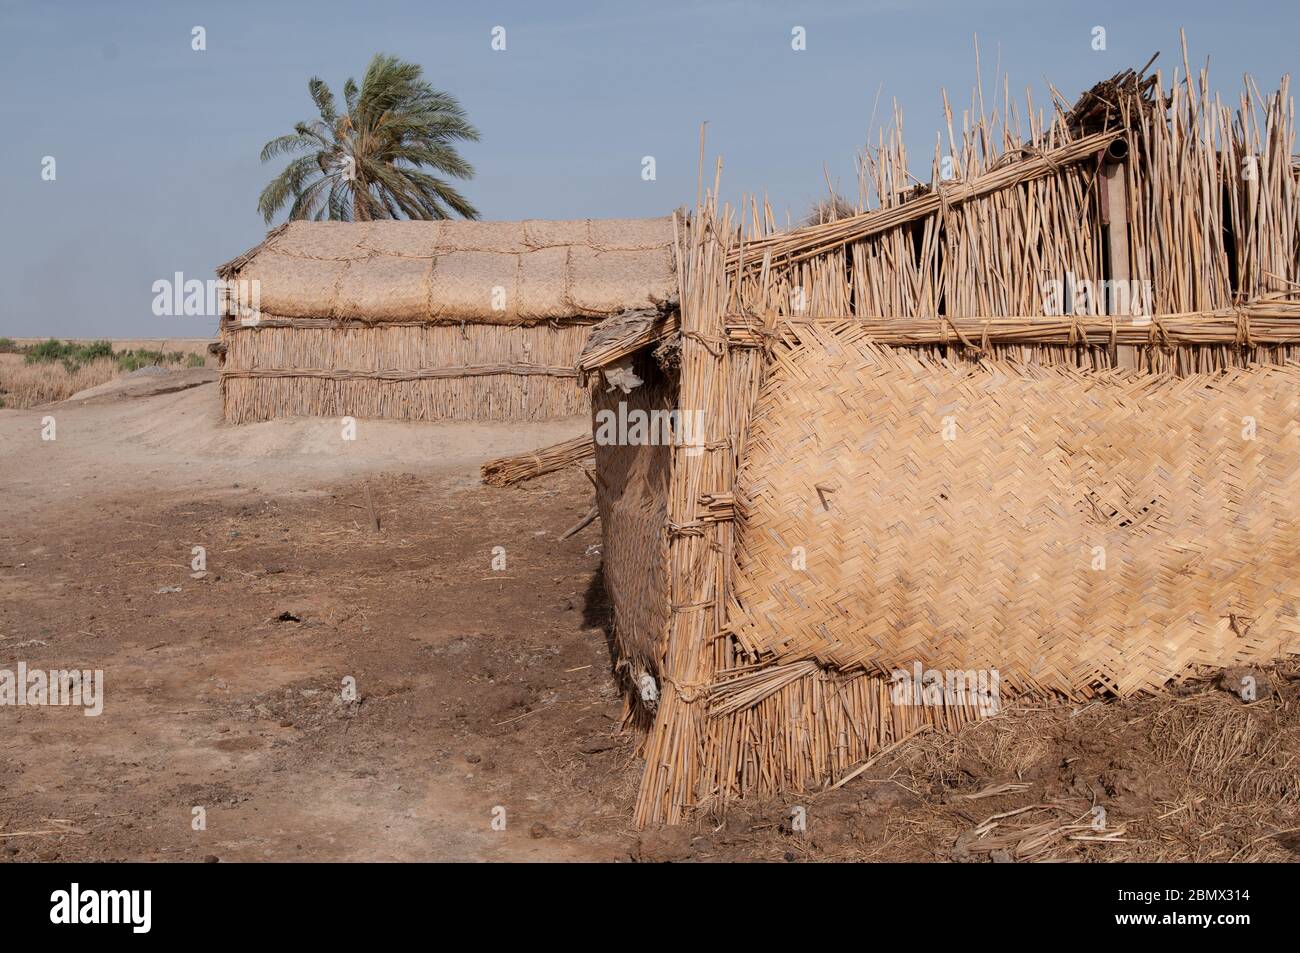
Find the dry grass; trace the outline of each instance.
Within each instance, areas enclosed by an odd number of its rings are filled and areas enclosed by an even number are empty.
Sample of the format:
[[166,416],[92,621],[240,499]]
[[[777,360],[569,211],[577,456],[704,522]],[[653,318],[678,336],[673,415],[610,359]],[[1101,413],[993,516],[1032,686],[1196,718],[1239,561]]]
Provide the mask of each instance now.
[[[1085,862],[1295,861],[1300,852],[1300,662],[1291,661],[1258,671],[1270,683],[1257,702],[1247,704],[1209,678],[1169,693],[1098,702],[1014,708],[956,731],[922,733],[883,756],[842,788],[739,801],[711,800],[696,827],[696,848],[703,854],[817,860]],[[789,817],[796,806],[806,811],[807,833],[791,829]]]
[[582,464],[594,455],[593,437],[584,435],[523,454],[486,461],[481,468],[483,483],[495,486],[506,486],[529,480],[568,466]]
[[24,409],[55,401],[66,399],[79,391],[105,383],[120,375],[116,361],[108,357],[95,360],[70,371],[59,362],[27,364],[20,355],[3,355],[0,359],[0,406],[9,409]]
[[[107,383],[142,367],[156,365],[170,369],[204,367],[206,355],[192,345],[170,350],[124,346],[140,343],[136,341],[114,341],[80,342],[72,339],[62,342],[47,339],[11,352],[0,352],[0,408],[25,409],[67,399],[81,391]],[[47,345],[51,348],[64,347],[63,356],[39,353]],[[89,348],[76,346],[88,343]]]
[[[918,739],[895,757],[891,775],[913,790],[927,792],[925,828],[959,858],[1002,850],[1015,860],[1202,861],[1293,861],[1297,844],[1296,804],[1300,794],[1300,663],[1290,661],[1267,670],[1271,685],[1258,701],[1249,705],[1209,682],[1188,686],[1186,695],[1143,696],[1127,700],[1014,711],[953,733],[935,733]],[[1105,809],[1104,824],[1094,828],[1096,806]]]

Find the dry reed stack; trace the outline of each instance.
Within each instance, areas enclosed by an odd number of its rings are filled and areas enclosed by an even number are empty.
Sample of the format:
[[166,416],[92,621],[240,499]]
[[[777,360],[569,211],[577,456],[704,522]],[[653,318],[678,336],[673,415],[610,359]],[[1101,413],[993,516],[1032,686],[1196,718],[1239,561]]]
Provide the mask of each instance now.
[[[944,125],[924,187],[908,171],[899,118],[863,160],[857,214],[783,233],[759,203],[718,207],[719,175],[678,230],[678,321],[599,334],[579,361],[598,413],[620,404],[703,412],[703,432],[692,446],[595,446],[607,574],[633,721],[648,727],[636,823],[678,822],[692,804],[832,784],[874,753],[925,727],[952,728],[987,713],[982,699],[945,697],[924,705],[890,693],[895,670],[998,670],[1004,693],[1078,699],[1151,689],[1203,665],[1229,665],[1300,652],[1300,588],[1290,555],[1300,541],[1300,369],[1300,231],[1292,105],[1286,85],[1267,97],[1250,81],[1237,101],[1212,96],[1205,73],[1190,75],[1185,56],[1173,78],[1132,70],[1097,85],[1072,106],[1053,90],[1049,110],[1013,105],[1006,83],[988,102],[982,84],[959,118],[944,97]],[[624,394],[605,378],[625,379],[629,367],[644,384]]]
[[522,454],[490,460],[481,466],[481,475],[484,483],[494,486],[507,486],[533,479],[539,476],[582,463],[593,456],[593,442],[591,436],[581,436]]
[[292,222],[271,232],[263,243],[217,270],[232,294],[257,305],[257,314],[240,314],[232,307],[221,323],[223,408],[226,420],[239,423],[292,415],[378,417],[421,420],[531,420],[585,413],[588,403],[573,368],[594,322],[627,309],[660,309],[674,292],[671,221],[666,219],[496,222]]

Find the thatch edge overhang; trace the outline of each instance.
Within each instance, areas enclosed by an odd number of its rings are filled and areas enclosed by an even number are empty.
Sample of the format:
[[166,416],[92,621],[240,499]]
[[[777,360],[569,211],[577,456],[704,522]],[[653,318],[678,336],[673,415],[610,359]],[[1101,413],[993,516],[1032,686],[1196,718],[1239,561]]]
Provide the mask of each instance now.
[[215,271],[219,278],[223,280],[230,280],[237,277],[242,268],[257,255],[273,244],[274,240],[284,233],[291,223],[286,222],[269,230],[263,240],[236,257],[218,266]]
[[644,309],[631,310],[605,319],[592,332],[577,362],[576,369],[581,378],[624,359],[645,348],[674,337],[680,331],[675,300],[660,310]]

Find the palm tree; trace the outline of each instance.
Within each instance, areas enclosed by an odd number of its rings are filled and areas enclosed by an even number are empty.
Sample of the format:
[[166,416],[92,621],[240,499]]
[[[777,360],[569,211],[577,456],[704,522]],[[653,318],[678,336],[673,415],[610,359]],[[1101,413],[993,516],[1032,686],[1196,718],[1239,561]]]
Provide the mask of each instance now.
[[377,53],[369,64],[360,87],[350,78],[342,87],[347,111],[339,115],[329,86],[314,76],[307,85],[320,118],[294,125],[294,133],[271,140],[261,150],[263,163],[277,156],[299,154],[261,193],[257,207],[268,224],[282,207],[291,201],[289,219],[361,221],[376,219],[447,219],[454,214],[477,219],[478,212],[443,175],[468,180],[474,171],[455,149],[457,141],[478,141],[479,135],[456,98],[425,83],[420,66]]

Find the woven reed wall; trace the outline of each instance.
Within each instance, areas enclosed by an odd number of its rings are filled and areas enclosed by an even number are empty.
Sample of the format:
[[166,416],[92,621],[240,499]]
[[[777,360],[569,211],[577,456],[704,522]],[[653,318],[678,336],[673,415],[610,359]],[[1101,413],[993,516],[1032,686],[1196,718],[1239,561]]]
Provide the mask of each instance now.
[[[285,416],[349,416],[414,420],[537,420],[587,413],[589,402],[572,369],[591,328],[586,324],[493,325],[469,323],[462,325],[402,324],[354,326],[223,328],[222,339],[227,348],[222,377],[223,412],[228,422],[241,423]],[[434,372],[457,373],[457,369],[476,369],[470,374],[418,380],[338,379],[350,372]],[[294,375],[295,370],[311,370],[325,376]],[[276,376],[244,376],[251,372]],[[531,373],[506,372],[506,367]],[[500,373],[483,373],[501,367]]]
[[[745,649],[742,638],[713,638],[705,650],[714,680],[700,704],[709,711],[697,754],[681,769],[692,784],[689,799],[658,786],[644,786],[637,814],[638,823],[676,822],[687,805],[708,800],[812,790],[838,779],[868,758],[924,726],[951,731],[982,716],[972,705],[902,706],[892,703],[888,678],[874,671],[842,671],[815,661],[762,663]],[[737,365],[769,366],[752,352],[731,351],[728,362],[737,381],[731,391],[745,415],[755,410],[747,395],[758,395],[758,384],[745,384],[765,375],[739,372]],[[734,547],[723,533],[720,537],[732,587],[744,587]],[[1035,349],[1034,360],[1070,365],[1077,349]],[[1258,630],[1239,650],[1231,645],[1223,657],[1231,660],[1234,651],[1255,656],[1261,634],[1271,641],[1274,633]],[[1194,365],[1216,366],[1206,352],[1229,349],[1191,347],[1181,349]],[[741,416],[734,434],[739,447],[749,447],[749,416]],[[786,446],[772,453],[780,463],[796,458]],[[742,612],[718,625],[746,625],[747,616]],[[1283,632],[1294,633],[1295,619],[1287,613]],[[824,604],[833,592],[829,586],[815,597]],[[1280,357],[1281,349],[1270,349],[1260,357]],[[951,567],[945,563],[936,577],[945,578]],[[748,452],[741,451],[738,462],[743,466]],[[916,472],[924,472],[931,464],[927,460]],[[970,359],[956,358],[958,364],[973,363]],[[666,734],[671,725],[655,725]],[[1230,627],[1233,619],[1215,620]],[[801,410],[802,419],[816,419]],[[834,507],[835,493],[826,494]],[[1253,624],[1243,618],[1242,629]],[[1284,572],[1285,562],[1273,568]],[[938,349],[910,349],[914,353]]]
[[[667,616],[666,546],[665,525],[668,483],[674,451],[672,447],[612,445],[596,443],[597,502],[602,526],[602,571],[614,611],[614,635],[619,667],[634,679],[641,673],[648,673],[658,681],[662,675],[659,641]],[[634,368],[645,383],[628,393],[597,387],[592,392],[592,416],[606,409],[618,415],[620,402],[629,411],[671,410],[675,406],[676,382],[660,371],[646,353],[638,357]],[[631,694],[628,701],[639,710],[639,695]]]
[[[975,719],[976,713],[956,706],[901,706],[891,703],[889,681],[876,674],[839,672],[809,664],[768,667],[762,674],[779,678],[779,688],[762,690],[756,699],[725,708],[717,702],[728,694],[718,688],[709,693],[709,726],[696,764],[698,798],[729,798],[812,790],[838,778],[884,748],[925,726],[952,731]],[[725,686],[740,694],[748,686],[739,678]]]
[[[1106,228],[1126,231],[1127,273],[1148,297],[1146,315],[1171,315],[1228,308],[1269,294],[1294,294],[1300,272],[1300,184],[1293,170],[1294,111],[1286,77],[1276,92],[1264,95],[1250,80],[1238,101],[1207,96],[1208,80],[1202,73],[1192,92],[1184,81],[1162,88],[1159,73],[1149,101],[1141,105],[1111,89],[1102,95],[1129,158],[1121,164],[1128,221],[1106,224],[1100,156],[1058,166],[1051,174],[938,210],[918,220],[795,261],[783,261],[779,252],[818,247],[818,226],[782,235],[756,208],[741,215],[750,268],[736,280],[737,311],[765,317],[891,317],[904,318],[1046,316],[1045,282],[1099,283],[1108,277]],[[1127,361],[1148,370],[1186,374],[1297,356],[1294,346],[1283,353],[1236,346],[1165,346],[1155,334],[1152,347],[1124,355],[1096,336],[1078,346],[992,344],[985,353],[998,358],[1103,368]],[[1067,128],[1063,112],[1044,127],[1032,122],[1029,134],[1006,118],[975,123],[954,137],[950,128],[945,150],[955,162],[950,180],[940,179],[938,154],[929,176],[943,190],[1010,169],[1018,144],[1029,140],[1030,155],[1066,148],[1078,135]],[[859,202],[864,206],[876,195],[880,214],[915,200],[899,120],[866,163]],[[955,336],[951,345],[927,349],[933,356],[962,359],[965,348]],[[1083,313],[1108,313],[1100,294]],[[775,256],[767,268],[759,269],[766,241]],[[1073,303],[1052,314],[1072,313]]]
[[[1287,86],[1265,97],[1250,80],[1240,100],[1211,97],[1205,76],[1171,86],[1129,74],[1100,85],[1069,112],[1027,109],[1027,132],[1005,105],[987,120],[982,99],[936,152],[927,190],[914,190],[899,121],[864,158],[859,215],[785,233],[756,200],[737,210],[719,206],[720,169],[678,244],[682,378],[677,400],[706,414],[711,454],[674,460],[667,500],[668,613],[660,638],[661,703],[645,747],[646,763],[634,819],[638,825],[679,822],[692,805],[743,794],[803,790],[825,784],[925,723],[949,729],[981,715],[972,705],[893,705],[869,638],[889,632],[890,611],[857,643],[829,625],[845,605],[869,616],[880,608],[847,577],[819,565],[804,589],[769,575],[765,603],[750,617],[738,593],[755,582],[740,577],[739,524],[701,520],[711,502],[736,490],[736,472],[750,465],[775,486],[793,480],[804,439],[825,452],[811,461],[840,479],[859,473],[861,460],[848,449],[811,438],[840,414],[846,442],[872,434],[875,408],[904,419],[919,396],[911,391],[787,390],[781,412],[792,429],[757,449],[756,401],[769,378],[792,374],[793,349],[808,335],[859,319],[933,322],[943,340],[915,352],[947,363],[946,376],[988,360],[1021,364],[984,402],[1007,405],[979,451],[993,453],[1006,431],[1047,432],[1065,420],[1088,426],[1097,408],[1058,407],[1023,392],[1056,364],[1100,371],[1116,366],[1173,377],[1146,379],[1173,404],[1121,425],[1133,459],[1108,457],[1091,444],[1092,463],[1118,467],[1133,491],[1147,488],[1141,466],[1159,447],[1183,462],[1147,502],[1178,493],[1177,513],[1155,527],[1172,533],[1141,567],[1159,580],[1161,604],[1127,641],[1113,637],[1135,620],[1121,613],[1100,636],[1065,625],[1060,637],[1084,654],[1029,677],[1034,659],[1017,659],[1021,686],[1071,694],[1135,690],[1211,657],[1219,664],[1294,650],[1296,604],[1280,553],[1295,549],[1292,471],[1294,369],[1253,368],[1232,385],[1187,376],[1294,359],[1295,344],[1258,348],[1241,305],[1274,297],[1294,302],[1300,288],[1300,193],[1292,164],[1294,115]],[[1136,346],[1070,334],[1069,343],[989,344],[945,331],[956,318],[1025,320],[1050,315],[1043,285],[1068,278],[1097,281],[1113,269],[1108,246],[1120,228],[1127,239],[1129,276],[1149,291],[1150,335]],[[960,580],[986,586],[987,602],[963,604],[997,636],[1015,629],[1017,604],[993,591],[1011,569],[984,581],[960,561],[965,551],[932,541],[930,559],[897,556],[896,591],[922,601],[904,619],[917,637],[927,610],[946,611],[933,594]],[[1214,394],[1222,430],[1236,400],[1267,405],[1279,454],[1214,473],[1216,445],[1202,419]],[[871,533],[938,516],[948,501],[914,500],[933,461],[913,453],[853,503],[873,508]],[[1222,555],[1252,611],[1270,618],[1267,632],[1231,608],[1226,619],[1198,619],[1210,649],[1160,644],[1175,618],[1163,601],[1188,597],[1205,617],[1227,598],[1214,571]],[[1016,550],[1030,516],[1058,512],[1026,476],[1007,475],[1044,509],[1005,513],[1006,527],[985,523],[979,546],[1005,546],[1003,566],[1061,574]],[[1174,343],[1161,335],[1162,320],[1208,310],[1237,314],[1235,335]],[[1109,223],[1102,197],[1104,152],[1114,140],[1126,145],[1127,220]],[[1070,392],[1118,412],[1142,404],[1143,384],[1108,384],[1104,374]],[[798,486],[799,533],[822,531],[831,551],[853,527],[816,524],[805,484]],[[1135,501],[1112,486],[1067,470],[1052,492],[1089,486],[1107,491],[1087,505]],[[1200,537],[1185,557],[1203,561],[1186,581],[1173,560],[1177,531]],[[746,545],[768,531],[767,542],[788,550],[775,503]],[[1182,455],[1157,428],[1162,419],[1194,433]],[[1051,588],[1012,577],[1013,586],[1039,585],[1042,612],[1033,631],[1046,638]],[[850,381],[861,370],[833,339],[822,358],[850,361],[840,369]],[[1140,601],[1141,582],[1128,578],[1115,604]],[[1091,591],[1080,620],[1107,601]],[[1267,501],[1243,499],[1241,485],[1265,492]],[[1294,333],[1296,314],[1290,309],[1277,319]],[[952,175],[940,174],[940,158],[954,158]],[[952,632],[956,613],[936,616]]]
[[839,671],[908,669],[917,661],[932,669],[997,671],[1009,690],[1078,698],[1158,689],[1196,667],[1266,662],[1300,651],[1300,578],[1294,567],[1300,536],[1300,366],[1273,367],[1180,379],[993,364],[965,370],[875,349],[852,327],[838,333],[823,332],[780,354],[760,397],[737,489],[736,587],[730,628],[755,656],[782,661],[814,659]]

